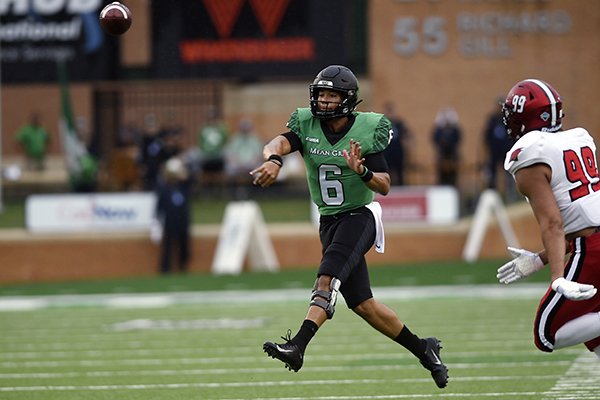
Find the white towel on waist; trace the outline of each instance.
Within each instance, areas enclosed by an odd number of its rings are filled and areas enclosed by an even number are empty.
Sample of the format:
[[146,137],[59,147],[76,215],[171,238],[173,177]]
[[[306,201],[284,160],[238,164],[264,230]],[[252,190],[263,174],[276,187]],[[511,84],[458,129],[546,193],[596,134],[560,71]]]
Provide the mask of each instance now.
[[377,202],[373,202],[365,206],[372,212],[375,220],[376,230],[375,240],[374,243],[376,252],[380,253],[384,253],[385,247],[385,237],[383,224],[382,217],[382,209],[381,205]]

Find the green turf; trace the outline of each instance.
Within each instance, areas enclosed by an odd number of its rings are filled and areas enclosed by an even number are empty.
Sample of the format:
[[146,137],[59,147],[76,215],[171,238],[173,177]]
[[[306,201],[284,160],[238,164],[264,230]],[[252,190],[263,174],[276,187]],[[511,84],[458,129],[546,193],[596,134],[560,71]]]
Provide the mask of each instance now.
[[[0,286],[0,295],[65,294],[142,292],[160,292],[235,289],[259,289],[297,287],[311,287],[315,278],[316,266],[306,266],[298,269],[288,270],[281,273],[245,272],[237,276],[215,276],[208,274],[193,274],[147,277],[138,277],[127,279],[61,282],[55,283],[16,284]],[[370,268],[372,286],[444,285],[449,284],[477,284],[488,283],[497,284],[496,269],[505,261],[491,260],[469,264],[461,262],[435,262],[400,265],[375,266]],[[544,270],[525,280],[525,282],[544,282],[549,278]]]
[[278,399],[282,400],[393,399],[502,399],[521,400],[571,398],[594,399],[593,383],[579,383],[576,397],[567,397],[572,389],[560,379],[571,379],[567,371],[577,365],[575,360],[587,354],[581,346],[547,355],[535,350],[531,341],[531,321],[537,302],[536,298],[507,298],[472,298],[450,297],[383,301],[396,310],[412,331],[423,336],[437,335],[443,342],[442,356],[450,371],[450,385],[444,390],[438,389],[414,357],[394,342],[377,333],[345,307],[339,305],[334,319],[322,327],[308,349],[303,369],[296,374],[285,370],[282,364],[265,356],[260,347],[264,340],[276,340],[289,328],[296,330],[306,311],[306,299],[265,303],[255,300],[199,304],[183,304],[162,308],[126,309],[68,307],[25,312],[0,312],[0,397],[4,400],[172,400]]
[[24,202],[20,201],[7,201],[2,203],[3,209],[0,213],[0,228],[24,228],[25,224],[25,209]]
[[[287,372],[278,361],[267,358],[260,349],[264,340],[278,340],[289,328],[295,332],[305,314],[309,289],[314,281],[316,265],[273,274],[245,272],[238,276],[213,276],[206,273],[122,279],[10,285],[0,286],[0,302],[11,299],[5,297],[31,295],[172,292],[187,292],[200,296],[214,290],[245,290],[302,288],[307,296],[275,302],[262,302],[248,292],[244,301],[224,298],[217,302],[184,303],[160,308],[110,308],[100,303],[78,305],[77,301],[34,311],[0,312],[0,400],[138,400],[170,399],[209,400],[275,399],[283,400],[398,399],[600,399],[598,379],[585,372],[596,366],[581,345],[549,354],[538,352],[532,344],[532,320],[540,294],[517,298],[510,295],[513,285],[507,288],[497,283],[495,271],[504,260],[491,260],[469,264],[458,262],[434,262],[371,267],[371,281],[375,288],[392,287],[392,292],[404,293],[417,285],[432,295],[405,300],[384,299],[418,335],[438,335],[444,343],[443,357],[450,369],[451,383],[444,391],[435,387],[429,375],[407,351],[375,332],[340,303],[335,318],[320,330],[308,349],[303,369],[298,373]],[[309,208],[304,199],[293,203],[266,199],[261,204],[267,222],[309,220]],[[507,295],[471,297],[445,295],[437,298],[435,285],[472,285],[484,284]],[[217,223],[221,221],[225,202],[197,201],[194,205],[195,223]],[[8,204],[8,211],[0,216],[0,227],[15,227],[23,216],[23,206]],[[526,279],[525,283],[548,282],[547,270]],[[469,286],[454,286],[459,295],[469,291]]]

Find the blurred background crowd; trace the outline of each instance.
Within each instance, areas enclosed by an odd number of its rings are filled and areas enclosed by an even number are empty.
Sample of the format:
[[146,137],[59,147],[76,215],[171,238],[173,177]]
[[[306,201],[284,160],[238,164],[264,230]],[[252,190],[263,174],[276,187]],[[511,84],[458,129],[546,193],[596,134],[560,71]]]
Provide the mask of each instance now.
[[[8,2],[0,9],[2,105],[1,138],[2,198],[18,198],[37,191],[101,192],[155,190],[165,163],[174,156],[183,160],[192,180],[192,194],[244,200],[253,194],[248,171],[260,161],[262,144],[284,130],[290,110],[308,102],[308,86],[317,71],[330,64],[345,64],[358,74],[362,108],[384,113],[394,122],[394,136],[386,154],[394,186],[452,185],[459,190],[463,212],[470,212],[483,188],[497,188],[507,202],[517,199],[511,180],[501,169],[508,143],[497,103],[511,83],[533,76],[553,82],[569,103],[564,124],[588,126],[593,135],[600,130],[600,116],[593,110],[600,82],[595,66],[600,57],[599,8],[565,0],[501,1],[464,0],[328,1],[220,1],[176,2],[164,0],[126,0],[135,18],[131,29],[121,37],[110,37],[98,29],[97,14],[108,1],[68,1],[48,8],[35,3]],[[287,159],[281,180],[281,195],[306,194],[301,161]],[[64,116],[71,114],[70,129],[81,146],[67,145],[64,135]],[[70,105],[65,107],[65,87]],[[66,74],[61,82],[61,64]]]

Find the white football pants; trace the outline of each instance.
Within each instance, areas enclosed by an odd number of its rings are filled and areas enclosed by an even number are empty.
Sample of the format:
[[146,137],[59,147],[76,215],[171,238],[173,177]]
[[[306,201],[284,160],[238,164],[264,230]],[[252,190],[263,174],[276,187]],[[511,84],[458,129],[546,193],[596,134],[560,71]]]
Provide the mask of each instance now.
[[[572,320],[568,322],[558,329],[555,335],[554,349],[558,349],[586,342],[600,336],[600,313],[588,313]],[[600,359],[600,346],[593,350],[598,356]]]

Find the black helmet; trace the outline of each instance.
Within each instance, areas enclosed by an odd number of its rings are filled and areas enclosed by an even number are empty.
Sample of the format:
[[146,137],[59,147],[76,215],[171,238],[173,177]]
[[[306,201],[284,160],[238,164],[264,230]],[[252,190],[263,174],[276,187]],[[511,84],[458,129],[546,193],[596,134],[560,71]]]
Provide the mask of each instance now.
[[[360,101],[358,99],[358,80],[350,69],[344,66],[338,65],[330,65],[318,73],[312,84],[309,87],[311,111],[314,117],[321,119],[326,119],[337,118],[347,116],[353,112]],[[343,97],[343,100],[335,110],[320,110],[317,105],[319,89],[329,89],[341,93]]]

